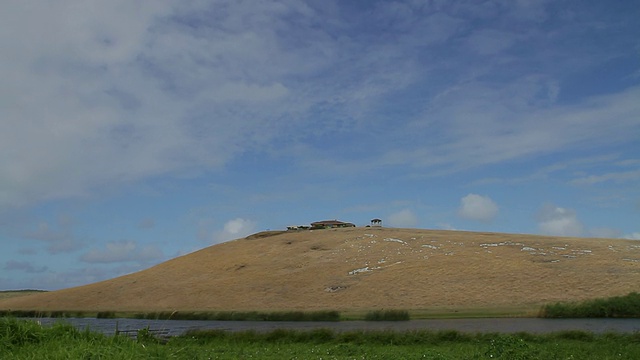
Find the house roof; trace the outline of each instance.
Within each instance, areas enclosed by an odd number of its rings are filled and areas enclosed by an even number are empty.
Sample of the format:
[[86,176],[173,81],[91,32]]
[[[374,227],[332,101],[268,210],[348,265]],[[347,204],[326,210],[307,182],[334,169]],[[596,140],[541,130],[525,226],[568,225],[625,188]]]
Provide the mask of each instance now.
[[325,225],[323,226],[330,225],[342,225],[351,224],[351,223],[339,221],[334,219],[335,220],[326,220],[322,221],[314,222],[311,223],[312,226],[317,225]]

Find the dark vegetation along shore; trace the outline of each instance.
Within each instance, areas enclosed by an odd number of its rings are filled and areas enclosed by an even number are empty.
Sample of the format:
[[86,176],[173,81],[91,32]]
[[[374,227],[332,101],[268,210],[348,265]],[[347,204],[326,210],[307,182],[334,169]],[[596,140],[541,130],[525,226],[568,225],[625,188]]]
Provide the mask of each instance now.
[[[0,312],[0,317],[35,318],[75,318],[94,317],[100,319],[109,319],[124,318],[158,320],[206,320],[229,321],[298,321],[302,322],[325,321],[358,320],[361,318],[344,319],[338,311],[317,311],[305,312],[301,311],[279,312],[260,312],[256,311],[244,312],[177,312],[119,313],[112,311],[102,311],[94,313],[66,311],[9,310]],[[373,321],[405,321],[410,320],[409,312],[405,310],[376,310],[365,313],[362,320]]]
[[198,331],[167,339],[159,339],[146,329],[139,330],[135,339],[122,335],[105,335],[76,329],[62,321],[50,327],[44,327],[33,321],[2,318],[0,322],[0,359],[238,359],[242,358],[267,359],[424,359],[640,359],[640,334],[595,334],[578,331],[562,332],[544,335],[533,335],[524,333],[510,334],[473,334],[454,331],[417,331],[407,332],[373,331],[336,332],[324,329],[307,331],[277,330],[266,332],[247,331],[243,332],[209,331]]
[[620,296],[605,298],[601,298],[579,302],[562,302],[546,305],[541,309],[540,317],[553,318],[640,318],[640,294],[635,291],[625,296]]
[[[90,317],[110,319],[117,318],[126,318],[164,320],[209,320],[232,321],[331,321],[354,320],[381,321],[405,321],[414,318],[410,311],[404,310],[389,309],[385,310],[373,310],[357,315],[346,316],[338,311],[283,311],[279,312],[239,311],[199,312],[180,311],[166,312],[148,312],[124,313],[113,311],[86,312],[70,311],[10,310],[0,310],[0,317],[7,316],[25,318],[75,318]],[[640,293],[633,292],[627,295],[593,299],[579,302],[559,302],[542,306],[538,314],[540,318],[640,318]]]

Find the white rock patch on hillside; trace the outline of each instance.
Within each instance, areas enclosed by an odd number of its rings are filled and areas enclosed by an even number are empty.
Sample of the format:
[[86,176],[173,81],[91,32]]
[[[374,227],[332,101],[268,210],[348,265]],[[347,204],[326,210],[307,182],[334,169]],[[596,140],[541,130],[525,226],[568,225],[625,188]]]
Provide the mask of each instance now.
[[408,244],[404,241],[400,239],[392,238],[385,238],[384,241],[391,242],[395,242],[400,243],[406,245]]

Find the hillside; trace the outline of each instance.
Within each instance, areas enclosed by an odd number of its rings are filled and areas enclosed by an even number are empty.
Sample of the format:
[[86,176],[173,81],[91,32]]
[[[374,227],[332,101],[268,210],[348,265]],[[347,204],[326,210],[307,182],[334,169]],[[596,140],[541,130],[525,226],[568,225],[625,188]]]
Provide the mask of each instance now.
[[156,311],[165,310],[358,310],[385,308],[410,309],[443,309],[450,312],[459,309],[534,308],[543,303],[627,294],[640,289],[640,242],[627,240],[570,238],[490,233],[379,228],[348,228],[307,231],[262,233],[210,247],[163,263],[143,271],[101,282],[79,287],[9,299],[0,301],[0,309]]

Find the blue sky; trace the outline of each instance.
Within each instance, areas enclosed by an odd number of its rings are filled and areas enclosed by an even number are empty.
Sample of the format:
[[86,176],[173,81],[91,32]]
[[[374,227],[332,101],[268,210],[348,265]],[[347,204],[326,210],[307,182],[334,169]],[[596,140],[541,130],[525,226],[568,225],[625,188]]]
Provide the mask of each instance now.
[[133,1],[28,0],[3,3],[0,26],[0,289],[37,288],[50,290],[86,284],[143,269],[176,256],[262,230],[333,218],[365,225],[378,216],[385,226],[640,239],[640,7],[636,1],[297,1]]

